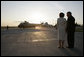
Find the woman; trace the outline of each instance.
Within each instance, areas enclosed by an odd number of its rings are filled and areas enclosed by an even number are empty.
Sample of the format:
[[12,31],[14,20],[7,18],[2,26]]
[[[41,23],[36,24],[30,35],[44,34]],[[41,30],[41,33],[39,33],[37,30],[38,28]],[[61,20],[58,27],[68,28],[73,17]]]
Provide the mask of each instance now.
[[58,35],[59,43],[59,47],[57,48],[63,48],[64,43],[66,36],[66,19],[64,17],[64,13],[60,13],[59,16],[59,18],[57,20],[57,25]]

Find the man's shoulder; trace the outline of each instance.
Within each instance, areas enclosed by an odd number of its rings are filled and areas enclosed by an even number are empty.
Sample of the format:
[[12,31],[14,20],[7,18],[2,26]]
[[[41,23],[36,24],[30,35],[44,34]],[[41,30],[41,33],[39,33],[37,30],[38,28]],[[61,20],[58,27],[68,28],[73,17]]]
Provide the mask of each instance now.
[[75,18],[72,16],[68,18],[68,20],[75,21]]
[[71,17],[72,19],[76,19],[72,16]]

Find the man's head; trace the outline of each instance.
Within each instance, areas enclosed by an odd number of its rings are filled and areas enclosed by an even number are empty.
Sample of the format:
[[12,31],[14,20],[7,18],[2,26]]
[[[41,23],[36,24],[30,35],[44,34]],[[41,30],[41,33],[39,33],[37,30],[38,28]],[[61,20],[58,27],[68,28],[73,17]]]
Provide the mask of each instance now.
[[59,15],[59,17],[64,17],[64,13],[61,12]]
[[67,17],[73,16],[71,15],[73,14],[69,11],[68,13],[67,11]]

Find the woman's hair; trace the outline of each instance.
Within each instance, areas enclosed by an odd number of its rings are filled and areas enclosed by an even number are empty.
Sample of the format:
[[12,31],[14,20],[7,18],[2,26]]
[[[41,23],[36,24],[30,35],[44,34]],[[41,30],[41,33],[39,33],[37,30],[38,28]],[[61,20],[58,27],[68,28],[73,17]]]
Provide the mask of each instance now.
[[59,15],[60,17],[64,17],[64,13],[61,12]]

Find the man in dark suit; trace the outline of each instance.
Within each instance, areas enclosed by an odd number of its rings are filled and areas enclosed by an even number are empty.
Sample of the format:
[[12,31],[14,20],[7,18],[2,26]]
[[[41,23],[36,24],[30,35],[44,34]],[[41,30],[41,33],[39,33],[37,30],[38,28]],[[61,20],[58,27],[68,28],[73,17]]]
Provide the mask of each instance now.
[[68,40],[67,44],[68,42],[68,47],[66,48],[74,48],[74,38],[75,26],[75,18],[73,17],[71,12],[67,12],[67,18],[68,16],[67,23],[67,42]]

